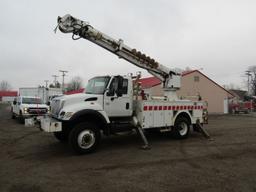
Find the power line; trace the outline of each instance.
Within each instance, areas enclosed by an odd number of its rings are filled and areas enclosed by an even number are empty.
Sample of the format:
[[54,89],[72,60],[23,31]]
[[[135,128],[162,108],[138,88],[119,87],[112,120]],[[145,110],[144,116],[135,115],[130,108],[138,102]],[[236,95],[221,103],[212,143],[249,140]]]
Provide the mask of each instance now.
[[46,85],[45,87],[46,87],[47,89],[48,85],[49,80],[44,80],[44,81]]
[[245,70],[245,75],[249,76],[248,77],[248,94],[249,96],[250,88],[250,76],[252,76],[251,72],[253,72],[248,70],[246,72]]
[[57,77],[59,76],[55,75],[52,75],[53,78],[54,76],[54,85],[56,88],[57,84]]
[[63,94],[65,92],[64,83],[64,77],[67,75],[65,74],[69,72],[64,70],[59,70],[62,74],[62,88]]

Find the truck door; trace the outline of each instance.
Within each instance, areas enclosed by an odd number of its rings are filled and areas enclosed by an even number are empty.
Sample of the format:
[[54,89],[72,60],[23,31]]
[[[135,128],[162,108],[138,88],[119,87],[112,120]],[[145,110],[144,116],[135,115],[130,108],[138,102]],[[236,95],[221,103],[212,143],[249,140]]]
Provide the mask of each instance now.
[[132,115],[132,97],[131,97],[129,88],[128,84],[129,80],[120,76],[116,76],[114,77],[113,77],[110,83],[108,91],[105,92],[104,99],[104,109],[109,117],[127,117]]
[[20,97],[18,97],[14,99],[12,107],[13,107],[13,111],[15,114],[19,114],[19,109],[20,101]]

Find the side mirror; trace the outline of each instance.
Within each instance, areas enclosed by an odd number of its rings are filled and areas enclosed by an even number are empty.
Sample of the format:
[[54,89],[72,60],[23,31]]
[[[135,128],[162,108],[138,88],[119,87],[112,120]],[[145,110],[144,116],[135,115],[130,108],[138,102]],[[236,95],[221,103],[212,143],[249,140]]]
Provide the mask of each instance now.
[[114,92],[115,93],[113,89],[109,89],[106,94],[108,96],[114,96]]
[[13,105],[16,105],[17,103],[17,101],[13,101]]
[[117,97],[121,97],[123,95],[121,90],[117,90],[116,93]]

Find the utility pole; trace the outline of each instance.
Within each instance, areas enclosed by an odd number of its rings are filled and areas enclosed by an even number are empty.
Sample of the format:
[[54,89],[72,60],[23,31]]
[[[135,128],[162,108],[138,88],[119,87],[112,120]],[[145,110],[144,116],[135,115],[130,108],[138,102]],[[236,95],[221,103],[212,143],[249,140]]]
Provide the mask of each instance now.
[[250,76],[252,76],[251,71],[247,70],[246,72],[245,70],[245,73],[248,77],[248,96],[250,93]]
[[56,88],[57,84],[57,77],[59,76],[55,75],[52,75],[53,78],[54,76],[54,85]]
[[47,89],[48,85],[49,80],[44,80],[44,81],[46,85],[45,87],[46,87]]
[[67,75],[64,73],[68,73],[68,71],[60,70],[59,70],[62,74],[62,88],[63,94],[65,92],[64,87],[64,77]]

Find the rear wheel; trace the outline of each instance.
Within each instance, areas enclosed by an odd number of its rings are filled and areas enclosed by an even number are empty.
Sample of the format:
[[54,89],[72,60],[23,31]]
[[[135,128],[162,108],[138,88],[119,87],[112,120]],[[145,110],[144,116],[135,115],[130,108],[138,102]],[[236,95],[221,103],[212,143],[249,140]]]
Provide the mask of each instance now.
[[71,147],[76,153],[81,154],[93,152],[96,150],[99,144],[101,135],[100,136],[100,131],[97,127],[97,126],[91,123],[87,122],[83,122],[78,124],[72,129],[69,135],[69,143]]
[[175,138],[180,139],[184,139],[188,137],[189,133],[189,131],[190,123],[188,119],[184,117],[178,117],[175,122],[174,128],[173,129],[173,133],[175,137]]
[[20,111],[18,119],[21,124],[22,124],[26,121],[25,120],[23,116],[21,111]]
[[11,113],[11,118],[14,119],[17,117],[15,115],[12,108]]

